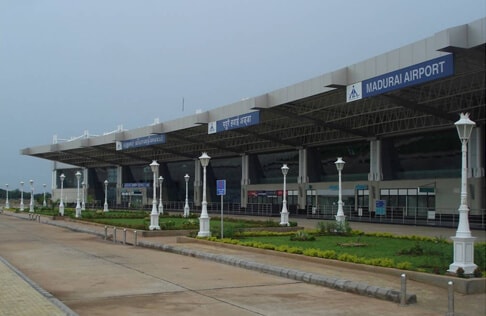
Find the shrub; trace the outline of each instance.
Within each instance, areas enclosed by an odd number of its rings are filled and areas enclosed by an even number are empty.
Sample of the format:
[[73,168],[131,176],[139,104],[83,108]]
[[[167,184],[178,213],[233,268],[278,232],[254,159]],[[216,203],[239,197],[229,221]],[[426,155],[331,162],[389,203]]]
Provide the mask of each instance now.
[[290,238],[291,241],[314,241],[315,239],[315,237],[302,230],[301,230],[299,231],[298,231],[292,236]]
[[465,272],[463,268],[459,267],[456,271],[456,273],[457,277],[464,278],[465,276]]
[[345,221],[343,222],[332,221],[328,222],[318,222],[317,225],[317,230],[319,234],[329,235],[332,234],[350,234],[352,231],[349,222]]
[[188,219],[184,221],[181,226],[184,229],[194,229],[198,227],[198,222],[194,219]]
[[412,264],[409,262],[399,262],[401,263],[397,263],[396,267],[399,269],[406,270],[411,270],[412,268]]
[[474,277],[482,277],[482,272],[480,268],[478,266],[474,271],[473,273]]

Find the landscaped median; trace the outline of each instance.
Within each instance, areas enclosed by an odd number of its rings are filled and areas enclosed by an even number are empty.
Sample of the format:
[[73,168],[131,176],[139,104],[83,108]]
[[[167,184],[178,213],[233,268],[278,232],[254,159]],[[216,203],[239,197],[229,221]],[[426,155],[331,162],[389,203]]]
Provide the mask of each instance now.
[[350,269],[358,269],[362,271],[367,271],[375,273],[379,273],[396,276],[397,280],[404,272],[408,279],[444,288],[448,288],[448,282],[452,280],[454,283],[454,290],[463,294],[486,293],[486,278],[461,278],[453,276],[407,270],[405,271],[401,269],[372,265],[341,261],[337,259],[329,259],[321,257],[310,256],[297,252],[285,252],[274,249],[268,244],[260,248],[248,245],[242,245],[231,239],[203,238],[195,238],[183,236],[178,236],[177,243],[202,243],[212,245],[218,243],[220,247],[225,247],[238,250],[253,251],[259,253],[271,252],[273,255],[286,257],[300,260],[311,261],[320,264],[330,265],[342,267]]

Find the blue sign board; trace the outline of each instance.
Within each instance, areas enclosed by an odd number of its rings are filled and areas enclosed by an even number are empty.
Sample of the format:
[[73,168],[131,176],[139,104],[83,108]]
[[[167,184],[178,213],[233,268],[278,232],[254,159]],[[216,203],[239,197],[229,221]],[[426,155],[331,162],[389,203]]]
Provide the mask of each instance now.
[[454,68],[453,55],[449,54],[417,64],[391,72],[347,86],[347,93],[346,100],[349,102],[377,95],[396,90],[449,76],[454,75]]
[[124,183],[123,186],[125,188],[146,188],[150,187],[150,183],[144,182],[140,183]]
[[255,111],[221,120],[210,122],[208,125],[208,134],[212,134],[225,131],[241,128],[259,124],[260,120],[259,111]]
[[225,195],[226,193],[226,180],[218,180],[216,181],[217,191],[217,195],[220,196]]
[[384,200],[376,200],[375,203],[375,214],[378,215],[386,215],[386,201]]
[[158,144],[164,144],[166,141],[166,135],[164,134],[158,134],[156,135],[151,135],[139,138],[132,139],[123,141],[120,141],[116,143],[116,150],[125,150],[139,147],[143,147],[150,146]]

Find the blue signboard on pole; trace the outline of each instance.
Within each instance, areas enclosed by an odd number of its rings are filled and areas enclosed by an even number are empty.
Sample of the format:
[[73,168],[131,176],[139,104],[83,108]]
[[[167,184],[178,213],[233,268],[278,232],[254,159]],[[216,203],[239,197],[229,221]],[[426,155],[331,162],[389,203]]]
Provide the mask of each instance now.
[[226,194],[226,180],[217,180],[216,182],[217,190],[217,194],[218,196],[222,196]]
[[384,200],[376,200],[375,203],[375,214],[378,215],[386,215],[386,201]]

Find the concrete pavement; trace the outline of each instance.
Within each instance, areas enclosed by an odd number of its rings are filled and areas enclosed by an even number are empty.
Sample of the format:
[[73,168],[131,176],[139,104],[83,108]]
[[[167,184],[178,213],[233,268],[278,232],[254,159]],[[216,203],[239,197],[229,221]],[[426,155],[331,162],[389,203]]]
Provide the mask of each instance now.
[[[443,315],[447,310],[447,289],[412,281],[408,281],[408,292],[417,294],[418,303],[402,307],[395,303],[337,291],[286,278],[279,277],[199,259],[132,246],[124,246],[103,240],[103,227],[63,221],[52,221],[45,217],[40,220],[43,225],[35,221],[21,220],[17,217],[29,218],[26,213],[13,216],[0,215],[0,255],[7,259],[20,270],[80,315],[106,315],[114,312],[118,315],[171,313],[177,315],[199,314],[228,315],[292,315],[296,314],[319,315]],[[400,289],[400,279],[393,276],[336,265],[329,265],[313,260],[304,260],[258,252],[237,250],[211,245],[195,243],[177,243],[177,237],[140,237],[140,243],[169,246],[214,256],[226,256],[237,260],[258,263],[265,266],[285,268],[385,288]],[[484,294],[464,295],[456,293],[456,315],[483,315],[486,310]],[[0,315],[40,315],[25,313],[4,314]],[[1,275],[10,273],[0,270]],[[15,307],[19,302],[10,302]]]

